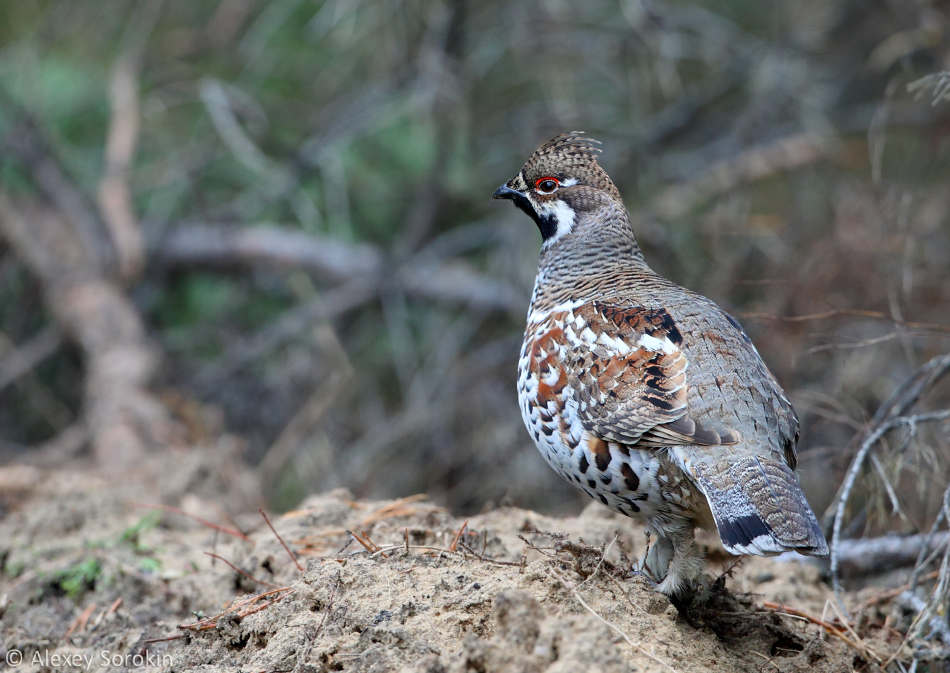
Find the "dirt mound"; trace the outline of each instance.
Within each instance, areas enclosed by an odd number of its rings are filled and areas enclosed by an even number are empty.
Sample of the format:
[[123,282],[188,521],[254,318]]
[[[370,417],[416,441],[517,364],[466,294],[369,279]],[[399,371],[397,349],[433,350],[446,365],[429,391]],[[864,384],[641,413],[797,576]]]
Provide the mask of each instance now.
[[[781,601],[820,614],[828,593],[814,567],[755,558],[735,569],[725,592],[715,592],[705,604],[683,615],[641,577],[628,573],[629,558],[643,553],[644,533],[630,521],[593,504],[578,517],[554,520],[530,511],[503,508],[464,521],[421,499],[356,503],[345,490],[314,497],[273,523],[306,568],[301,572],[258,515],[242,517],[228,526],[252,531],[246,540],[219,532],[181,516],[140,508],[131,501],[171,497],[158,486],[109,484],[87,476],[60,474],[41,479],[0,523],[0,635],[5,657],[22,656],[21,670],[82,670],[114,668],[161,670],[497,672],[520,671],[825,671],[851,670],[854,651],[820,638],[816,627],[761,609],[763,600]],[[191,496],[178,503],[206,518],[219,520],[214,504]],[[730,563],[711,550],[711,569]],[[237,572],[220,559],[225,559],[261,583]],[[147,642],[181,635],[177,640]]]

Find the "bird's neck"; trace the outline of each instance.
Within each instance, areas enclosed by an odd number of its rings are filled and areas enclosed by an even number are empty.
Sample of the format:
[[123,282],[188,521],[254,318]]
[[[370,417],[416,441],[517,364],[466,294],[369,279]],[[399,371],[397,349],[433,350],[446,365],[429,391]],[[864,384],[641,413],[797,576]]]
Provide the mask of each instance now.
[[555,306],[594,298],[614,296],[619,288],[623,287],[628,292],[655,275],[646,263],[628,222],[625,231],[599,231],[592,228],[584,232],[574,231],[571,236],[542,247],[532,301],[532,307]]

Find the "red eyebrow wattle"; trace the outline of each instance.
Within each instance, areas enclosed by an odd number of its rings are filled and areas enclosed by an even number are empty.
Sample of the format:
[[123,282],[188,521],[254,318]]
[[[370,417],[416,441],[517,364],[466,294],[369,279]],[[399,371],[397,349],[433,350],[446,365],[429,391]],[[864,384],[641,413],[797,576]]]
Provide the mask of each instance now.
[[559,187],[560,183],[557,178],[551,177],[542,177],[537,180],[534,187],[538,188],[541,182],[547,181],[549,180],[555,182]]

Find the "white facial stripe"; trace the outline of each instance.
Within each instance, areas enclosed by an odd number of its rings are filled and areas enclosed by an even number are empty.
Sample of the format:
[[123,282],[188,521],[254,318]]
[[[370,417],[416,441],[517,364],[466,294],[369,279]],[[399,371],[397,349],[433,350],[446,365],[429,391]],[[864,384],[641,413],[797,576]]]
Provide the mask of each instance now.
[[567,234],[571,231],[575,222],[575,213],[563,200],[555,199],[540,206],[539,213],[543,217],[552,217],[556,223],[556,229],[554,235],[549,238],[544,242],[546,246]]
[[564,188],[573,186],[579,183],[578,179],[574,178],[571,178],[560,181],[560,187]]

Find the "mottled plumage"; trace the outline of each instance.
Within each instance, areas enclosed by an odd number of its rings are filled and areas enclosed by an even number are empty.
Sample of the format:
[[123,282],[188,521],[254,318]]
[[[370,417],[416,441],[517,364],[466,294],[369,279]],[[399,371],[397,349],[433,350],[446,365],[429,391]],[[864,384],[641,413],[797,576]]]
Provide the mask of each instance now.
[[618,190],[597,163],[595,146],[575,133],[558,136],[535,152],[519,173],[496,191],[493,198],[511,199],[538,224],[543,242],[519,366],[519,400],[525,424],[546,461],[566,479],[612,509],[643,521],[657,538],[644,565],[665,593],[674,594],[704,580],[702,557],[694,542],[694,527],[717,528],[724,546],[731,553],[769,555],[791,550],[810,555],[827,555],[825,537],[794,476],[799,422],[788,400],[739,324],[709,299],[680,287],[654,273],[644,261]]

